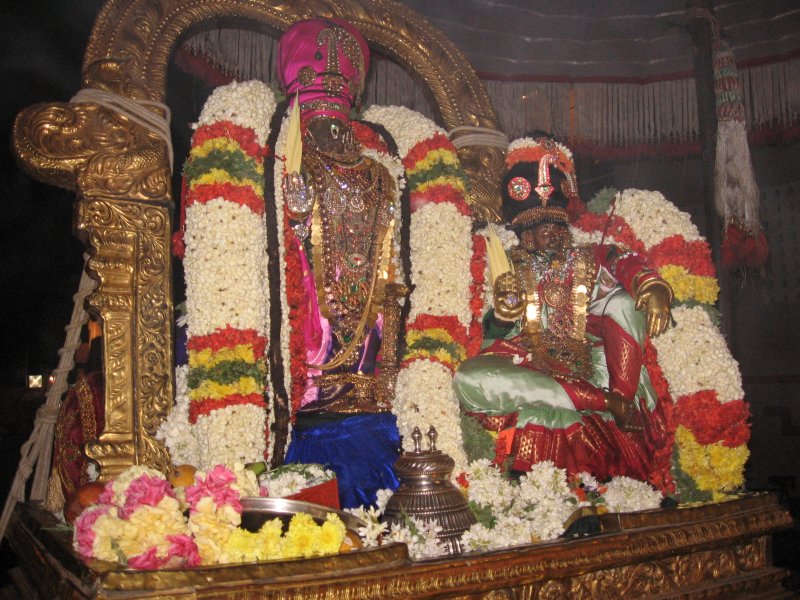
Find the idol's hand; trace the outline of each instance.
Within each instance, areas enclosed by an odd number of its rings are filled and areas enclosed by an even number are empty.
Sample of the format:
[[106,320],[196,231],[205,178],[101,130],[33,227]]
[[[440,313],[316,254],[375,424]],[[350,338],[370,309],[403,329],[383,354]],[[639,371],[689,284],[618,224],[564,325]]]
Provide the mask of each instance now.
[[636,291],[636,309],[644,311],[646,316],[647,334],[652,337],[658,336],[666,331],[671,322],[671,307],[673,296],[673,292],[669,284],[659,278],[652,278],[642,283]]
[[638,413],[635,400],[628,400],[618,393],[609,391],[605,393],[605,398],[606,410],[611,413],[619,428],[624,431],[633,432],[643,431],[643,427],[641,423],[641,419]]
[[517,320],[522,315],[525,305],[525,294],[521,291],[515,276],[510,272],[506,272],[498,276],[495,281],[493,290],[495,315],[499,320],[511,322]]

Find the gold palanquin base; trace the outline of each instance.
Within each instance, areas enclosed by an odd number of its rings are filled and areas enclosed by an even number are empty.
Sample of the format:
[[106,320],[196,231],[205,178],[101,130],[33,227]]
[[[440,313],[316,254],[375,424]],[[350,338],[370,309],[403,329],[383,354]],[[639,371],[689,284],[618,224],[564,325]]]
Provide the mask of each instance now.
[[326,558],[231,566],[207,567],[181,571],[139,572],[114,568],[106,563],[84,564],[71,550],[69,534],[50,528],[57,523],[51,515],[32,505],[17,505],[7,535],[32,586],[42,598],[260,599],[373,598],[547,599],[570,598],[793,598],[780,584],[788,572],[771,565],[770,534],[791,525],[791,517],[771,495],[750,495],[719,504],[642,513],[604,516],[604,533],[592,537],[522,547],[488,554],[411,564],[403,544]]

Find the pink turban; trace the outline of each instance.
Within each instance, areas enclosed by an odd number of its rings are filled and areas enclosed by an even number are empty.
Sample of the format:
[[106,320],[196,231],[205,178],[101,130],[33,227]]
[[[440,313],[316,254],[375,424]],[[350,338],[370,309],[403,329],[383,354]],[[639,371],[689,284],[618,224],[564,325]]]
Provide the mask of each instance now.
[[301,115],[303,122],[317,115],[335,116],[346,119],[354,102],[363,93],[366,73],[369,65],[369,49],[365,39],[353,25],[337,18],[316,18],[297,22],[289,27],[279,41],[277,61],[280,80],[283,88],[292,101],[299,90]]

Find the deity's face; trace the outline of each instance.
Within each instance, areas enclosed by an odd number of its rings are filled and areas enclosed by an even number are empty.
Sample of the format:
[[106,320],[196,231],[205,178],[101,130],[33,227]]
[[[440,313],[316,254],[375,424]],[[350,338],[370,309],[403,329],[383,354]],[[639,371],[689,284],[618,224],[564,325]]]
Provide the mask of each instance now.
[[317,146],[321,151],[332,154],[343,154],[346,146],[346,138],[349,130],[347,122],[338,117],[326,116],[319,116],[311,119],[307,125],[307,131],[313,138]]
[[569,232],[564,224],[545,222],[525,230],[521,233],[521,243],[524,248],[529,251],[556,251],[561,250],[569,244]]

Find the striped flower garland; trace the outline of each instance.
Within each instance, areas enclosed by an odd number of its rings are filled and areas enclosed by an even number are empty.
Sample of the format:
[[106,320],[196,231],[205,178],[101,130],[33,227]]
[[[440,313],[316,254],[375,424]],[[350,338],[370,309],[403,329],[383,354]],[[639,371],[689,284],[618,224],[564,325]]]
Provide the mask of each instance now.
[[442,129],[425,117],[403,107],[372,107],[365,112],[365,119],[381,124],[394,138],[404,165],[409,189],[411,214],[410,231],[411,279],[414,286],[406,332],[406,350],[397,382],[394,408],[401,434],[408,441],[415,425],[425,432],[432,424],[438,431],[437,447],[455,459],[457,475],[467,465],[461,435],[459,406],[452,390],[452,374],[461,361],[478,350],[480,345],[485,249],[482,238],[473,238],[471,213],[466,201],[468,183],[455,149]]
[[174,411],[175,419],[187,419],[188,434],[196,439],[194,446],[184,440],[166,438],[167,446],[178,454],[185,448],[195,447],[196,455],[193,464],[204,470],[214,465],[261,461],[267,454],[268,411],[265,399],[267,393],[265,353],[267,344],[268,286],[266,271],[266,231],[264,221],[264,157],[269,153],[265,144],[270,119],[275,107],[274,95],[264,83],[255,82],[233,83],[215,90],[201,112],[184,172],[185,182],[185,270],[189,366],[186,380],[188,409]]
[[[712,317],[719,289],[708,245],[691,222],[689,215],[681,211],[659,193],[640,190],[627,190],[616,196],[614,209],[604,207],[598,195],[588,207],[589,211],[580,218],[573,233],[578,242],[598,242],[605,229],[608,241],[642,253],[674,289],[676,304],[672,314],[677,325],[647,343],[645,361],[655,389],[662,401],[675,402],[670,411],[675,433],[673,473],[678,490],[684,500],[716,499],[742,486],[744,465],[749,455],[747,447],[749,410],[744,398],[739,369]],[[669,488],[667,481],[653,482]]]

